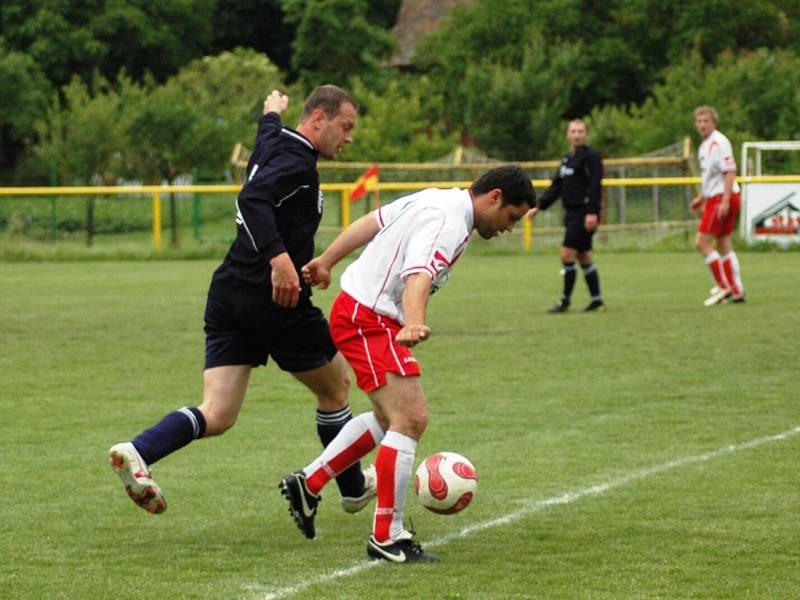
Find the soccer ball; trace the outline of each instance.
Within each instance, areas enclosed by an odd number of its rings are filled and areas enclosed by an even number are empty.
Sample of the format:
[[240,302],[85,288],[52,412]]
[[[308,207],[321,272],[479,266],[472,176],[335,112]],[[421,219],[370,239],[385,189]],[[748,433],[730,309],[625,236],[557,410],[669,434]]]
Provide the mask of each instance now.
[[440,514],[454,514],[464,509],[474,498],[478,481],[478,474],[470,461],[461,455],[453,452],[438,452],[427,457],[418,467],[415,475],[414,486],[420,504],[431,511]]

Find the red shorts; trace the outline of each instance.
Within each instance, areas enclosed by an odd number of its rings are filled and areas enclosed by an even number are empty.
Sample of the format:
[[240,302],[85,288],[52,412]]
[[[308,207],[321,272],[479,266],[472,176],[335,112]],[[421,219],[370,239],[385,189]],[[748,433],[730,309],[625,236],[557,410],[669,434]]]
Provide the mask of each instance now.
[[722,198],[722,194],[716,195],[706,200],[703,215],[698,230],[700,233],[711,234],[717,236],[729,236],[734,230],[740,210],[740,197],[739,193],[733,193],[730,197],[729,211],[726,217],[721,220],[717,218],[717,208]]
[[330,322],[331,333],[335,344],[355,372],[358,387],[368,393],[380,388],[386,384],[386,374],[390,372],[403,376],[419,376],[421,372],[419,365],[409,348],[396,343],[395,338],[403,325],[394,320],[379,314],[355,300],[345,292],[340,292],[331,309]]

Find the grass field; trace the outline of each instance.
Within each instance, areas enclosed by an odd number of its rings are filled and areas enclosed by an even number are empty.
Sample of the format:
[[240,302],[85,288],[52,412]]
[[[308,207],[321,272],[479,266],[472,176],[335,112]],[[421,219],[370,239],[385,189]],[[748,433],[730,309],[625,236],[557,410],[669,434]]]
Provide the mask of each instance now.
[[[0,598],[208,598],[265,600],[269,598],[637,598],[798,598],[800,588],[800,405],[798,385],[798,253],[740,253],[749,303],[708,308],[701,306],[710,283],[701,259],[691,252],[599,253],[598,260],[608,313],[549,316],[544,311],[558,296],[560,284],[556,255],[485,255],[473,251],[459,264],[449,285],[432,299],[428,317],[434,335],[415,352],[422,365],[432,420],[416,458],[437,450],[460,451],[474,462],[482,479],[475,502],[462,514],[445,517],[426,512],[410,498],[408,512],[423,544],[443,558],[440,564],[408,567],[369,564],[364,558],[372,511],[348,516],[339,507],[335,486],[325,490],[315,541],[304,540],[290,519],[276,485],[283,473],[306,464],[318,452],[313,403],[302,387],[273,366],[257,370],[238,425],[221,438],[198,442],[156,465],[155,473],[171,504],[167,513],[154,517],[133,506],[105,461],[109,445],[128,439],[174,408],[199,403],[203,354],[202,312],[213,261],[0,263],[0,447],[2,451],[0,522]],[[367,408],[366,397],[353,392],[354,413]],[[582,306],[588,298],[579,278],[575,301]],[[327,309],[333,290],[317,294],[317,303]]]

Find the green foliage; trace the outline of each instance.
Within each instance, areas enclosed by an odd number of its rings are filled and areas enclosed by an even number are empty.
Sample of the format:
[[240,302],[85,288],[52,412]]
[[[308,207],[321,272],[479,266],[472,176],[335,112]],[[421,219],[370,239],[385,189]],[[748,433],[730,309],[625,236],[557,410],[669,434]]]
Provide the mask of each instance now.
[[294,89],[285,87],[282,72],[262,54],[251,49],[238,48],[232,51],[195,60],[180,71],[170,83],[178,88],[186,99],[201,131],[199,139],[203,140],[204,147],[192,149],[192,155],[198,157],[192,166],[198,168],[201,179],[220,179],[227,167],[226,162],[235,143],[242,142],[249,144],[255,132],[255,124],[261,116],[264,98],[274,89],[279,89],[294,96]]
[[692,111],[697,105],[710,104],[720,113],[720,128],[731,140],[735,150],[746,140],[769,139],[795,139],[800,136],[800,95],[800,58],[793,54],[760,50],[752,53],[738,55],[727,53],[721,57],[716,65],[707,65],[696,52],[667,71],[665,81],[654,88],[652,96],[640,106],[600,108],[591,113],[594,144],[611,155],[642,153],[672,143],[689,133],[696,143],[700,141],[694,129]]
[[281,0],[216,0],[216,13],[213,20],[214,28],[214,41],[207,54],[216,55],[223,51],[239,47],[251,48],[263,53],[284,72],[289,73],[291,65],[291,46],[296,34],[296,27],[285,19]]
[[[501,96],[499,110],[507,120],[519,123],[519,103],[502,97],[521,95],[525,82],[514,82],[513,73],[534,68],[553,73],[550,80],[542,74],[536,88],[526,90],[532,104],[548,94],[540,86],[557,87],[567,98],[555,102],[561,119],[582,116],[606,106],[637,106],[649,98],[654,85],[662,81],[665,67],[681,60],[687,50],[694,48],[703,64],[714,64],[720,53],[728,49],[734,53],[759,47],[778,48],[792,41],[786,15],[775,2],[761,1],[742,4],[733,0],[725,0],[688,4],[679,0],[612,0],[608,2],[587,3],[576,0],[554,0],[539,2],[528,0],[478,0],[475,4],[454,9],[440,28],[428,37],[418,49],[417,60],[427,68],[435,71],[450,104],[454,106],[454,125],[472,132],[475,125],[456,104],[467,95]],[[477,85],[488,86],[509,85],[509,90],[501,92],[486,87],[464,91],[463,84],[467,76]],[[570,53],[567,69],[560,68],[558,57],[563,57]],[[531,64],[530,53],[546,58]],[[542,111],[541,118],[550,118],[552,111]],[[496,131],[506,139],[500,126]],[[529,126],[517,129],[528,132]]]
[[148,71],[158,80],[162,81],[204,50],[211,42],[213,34],[213,21],[207,17],[214,12],[215,0],[172,0],[168,2],[152,2],[148,0],[79,0],[67,2],[59,0],[5,0],[0,15],[3,31],[10,48],[25,52],[37,62],[55,86],[65,85],[75,74],[85,81],[92,79],[95,70],[114,81],[123,69],[138,80]]
[[357,75],[367,80],[378,76],[381,70],[381,60],[389,55],[393,48],[393,40],[388,32],[372,25],[368,19],[368,5],[366,0],[284,0],[283,5],[286,12],[286,20],[297,26],[297,35],[293,43],[292,66],[308,88],[327,83],[346,86],[351,77]]
[[463,104],[465,129],[473,136],[479,147],[491,156],[512,160],[544,159],[552,157],[547,143],[550,131],[566,109],[568,101],[567,90],[559,83],[575,62],[577,54],[575,47],[554,48],[528,47],[518,67],[492,65],[487,62],[470,65],[461,84],[455,89]]
[[126,78],[120,80],[120,92],[115,91],[102,76],[95,76],[92,89],[77,78],[62,89],[63,101],[55,94],[42,120],[36,124],[39,140],[34,149],[35,155],[45,163],[55,165],[61,183],[67,185],[87,185],[93,183],[112,183],[123,170],[128,149],[125,125],[131,102],[141,97],[141,90]]
[[[457,138],[495,157],[512,160],[551,158],[562,153],[564,119],[590,114],[594,127],[593,143],[607,155],[633,155],[673,143],[694,130],[688,115],[695,104],[713,102],[723,114],[723,128],[736,144],[745,138],[783,139],[800,136],[797,58],[800,47],[800,2],[796,0],[711,0],[694,4],[678,0],[482,0],[453,8],[440,27],[417,48],[417,74],[400,74],[385,63],[395,47],[388,29],[396,23],[401,0],[179,0],[164,3],[138,0],[5,0],[0,7],[0,170],[4,180],[38,182],[48,178],[41,162],[32,161],[65,132],[87,144],[92,130],[80,134],[68,124],[70,110],[81,114],[74,88],[69,99],[64,95],[74,78],[87,84],[98,73],[114,86],[87,86],[89,100],[99,109],[98,122],[106,120],[120,88],[121,74],[140,89],[123,110],[119,121],[126,133],[132,120],[138,128],[129,145],[137,151],[147,139],[172,148],[134,157],[121,150],[103,166],[96,160],[71,166],[66,177],[85,181],[87,169],[115,166],[120,173],[153,179],[180,170],[198,168],[203,179],[223,177],[230,148],[237,140],[249,145],[262,98],[275,86],[289,92],[293,101],[284,121],[295,126],[305,92],[324,82],[359,90],[363,113],[355,143],[345,156],[376,160],[437,156]],[[59,121],[34,127],[35,120],[51,116]],[[139,107],[160,126],[142,121]],[[59,90],[59,101],[48,101],[53,90]],[[63,164],[71,160],[50,152]]]
[[365,161],[391,161],[404,162],[427,161],[438,158],[452,151],[458,141],[454,134],[447,135],[441,122],[437,123],[436,116],[443,113],[443,97],[435,92],[429,79],[425,77],[392,81],[386,89],[380,92],[374,90],[358,79],[353,82],[352,93],[359,105],[359,119],[352,144],[345,149],[343,156],[344,160]]
[[42,114],[46,108],[51,91],[50,86],[35,61],[30,57],[22,53],[8,50],[0,39],[0,107],[0,169],[13,165],[19,150],[33,141],[35,130],[34,123]]
[[273,88],[283,88],[281,73],[263,55],[252,50],[238,49],[194,61],[163,85],[157,85],[151,79],[141,86],[123,75],[114,88],[99,75],[91,89],[77,78],[63,89],[63,101],[55,96],[45,116],[38,124],[39,142],[36,147],[37,156],[43,161],[55,163],[64,183],[88,183],[94,180],[114,181],[121,176],[135,177],[147,182],[157,183],[197,169],[201,179],[222,179],[231,150],[236,142],[252,137],[255,123],[260,116],[263,99]]

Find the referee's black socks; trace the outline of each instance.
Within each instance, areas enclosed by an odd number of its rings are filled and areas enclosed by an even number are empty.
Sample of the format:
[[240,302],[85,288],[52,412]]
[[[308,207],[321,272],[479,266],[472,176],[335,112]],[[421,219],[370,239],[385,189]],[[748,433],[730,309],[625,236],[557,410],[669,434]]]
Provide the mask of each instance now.
[[576,270],[575,262],[566,262],[562,261],[563,265],[562,273],[564,278],[563,281],[563,292],[561,300],[562,304],[569,305],[571,296],[573,291],[576,279]]
[[159,423],[139,434],[132,442],[146,464],[151,465],[171,453],[185,446],[195,439],[202,438],[206,430],[206,421],[201,411],[197,408],[184,407],[166,415]]
[[599,277],[596,265],[593,262],[582,266],[586,283],[588,287],[593,301],[601,300]]

